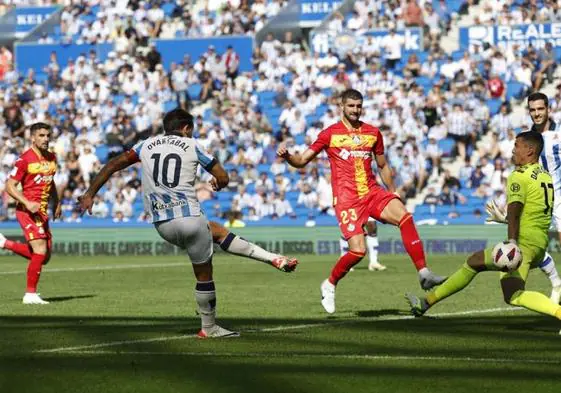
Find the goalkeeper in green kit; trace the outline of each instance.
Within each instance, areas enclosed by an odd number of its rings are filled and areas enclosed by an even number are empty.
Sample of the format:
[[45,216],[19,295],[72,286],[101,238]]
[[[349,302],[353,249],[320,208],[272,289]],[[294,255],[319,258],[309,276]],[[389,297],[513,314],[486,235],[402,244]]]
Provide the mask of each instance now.
[[[542,293],[524,290],[530,268],[538,267],[543,260],[548,244],[548,231],[550,226],[553,204],[553,186],[551,177],[539,163],[539,157],[543,149],[543,137],[539,132],[531,131],[518,134],[516,138],[513,154],[513,162],[516,168],[507,180],[507,201],[508,241],[518,245],[522,255],[522,262],[515,271],[504,271],[500,273],[500,280],[505,302],[515,306],[520,306],[541,313],[550,315],[561,320],[561,307]],[[421,298],[411,294],[406,294],[413,315],[421,316],[432,306],[466,287],[478,273],[485,271],[496,271],[500,269],[493,263],[491,247],[471,255],[462,267],[437,288]]]

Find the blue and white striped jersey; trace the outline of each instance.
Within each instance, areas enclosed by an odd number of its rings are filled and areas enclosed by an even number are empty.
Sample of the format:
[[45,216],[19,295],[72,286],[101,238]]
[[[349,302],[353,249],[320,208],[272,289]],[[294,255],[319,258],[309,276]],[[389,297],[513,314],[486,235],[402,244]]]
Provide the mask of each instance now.
[[141,161],[142,169],[142,182],[145,211],[151,215],[151,222],[158,222],[180,217],[201,216],[200,204],[196,197],[195,185],[197,170],[199,163],[205,170],[210,171],[217,161],[201,147],[195,139],[173,135],[158,135],[137,143],[133,149]]
[[[553,183],[556,197],[561,197],[561,130],[558,125],[554,121],[550,119],[549,128],[542,133],[544,140],[544,148],[540,158],[540,162],[544,168],[546,170],[550,173]],[[534,126],[531,130],[535,130]]]

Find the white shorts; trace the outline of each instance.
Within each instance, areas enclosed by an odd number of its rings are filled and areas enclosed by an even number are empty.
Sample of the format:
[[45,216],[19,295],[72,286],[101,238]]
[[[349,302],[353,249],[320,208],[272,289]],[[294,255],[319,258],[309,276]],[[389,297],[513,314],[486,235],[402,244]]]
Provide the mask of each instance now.
[[202,216],[183,217],[154,223],[155,228],[163,239],[180,248],[186,250],[193,264],[200,264],[208,262],[211,258],[213,254],[213,244],[211,231],[206,216]]
[[554,208],[552,214],[552,219],[550,229],[552,230],[556,230],[557,232],[561,232],[561,196],[555,196]]

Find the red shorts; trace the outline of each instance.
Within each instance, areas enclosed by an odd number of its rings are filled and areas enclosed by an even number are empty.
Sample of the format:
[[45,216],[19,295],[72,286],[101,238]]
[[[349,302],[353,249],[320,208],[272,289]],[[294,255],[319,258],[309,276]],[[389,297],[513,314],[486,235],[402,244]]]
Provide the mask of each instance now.
[[355,235],[364,234],[363,226],[367,223],[369,216],[379,221],[384,222],[380,217],[383,210],[392,199],[400,199],[396,194],[389,192],[383,187],[377,185],[371,189],[369,194],[360,200],[349,203],[340,200],[335,207],[335,211],[343,238],[347,240]]
[[16,217],[23,231],[25,237],[28,242],[32,240],[43,239],[47,239],[50,246],[52,235],[50,231],[48,220],[39,214],[32,214],[28,212],[20,210],[16,210]]

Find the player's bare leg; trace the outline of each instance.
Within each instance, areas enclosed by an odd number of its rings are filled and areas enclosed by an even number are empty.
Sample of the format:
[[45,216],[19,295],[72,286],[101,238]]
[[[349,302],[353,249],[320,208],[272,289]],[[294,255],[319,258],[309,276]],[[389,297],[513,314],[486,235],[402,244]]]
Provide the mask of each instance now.
[[27,285],[26,292],[23,298],[23,304],[48,304],[48,302],[42,299],[37,292],[37,288],[39,281],[43,265],[48,261],[50,252],[48,248],[48,241],[45,239],[29,240],[29,245],[32,251],[27,271]]
[[193,269],[197,282],[195,292],[195,296],[198,306],[198,311],[201,318],[201,329],[197,336],[201,338],[238,337],[239,333],[227,330],[221,327],[216,324],[216,296],[215,287],[213,279],[213,275],[212,258],[205,263],[193,264]]
[[425,255],[422,242],[418,235],[412,215],[406,209],[400,199],[392,199],[383,210],[380,217],[384,221],[399,227],[401,234],[403,243],[405,248],[417,270],[419,275],[419,279],[422,289],[428,290],[435,286],[440,284],[445,281],[445,277],[439,276],[433,273],[426,265]]
[[343,255],[342,255],[332,270],[329,278],[323,281],[320,288],[322,298],[321,303],[327,313],[335,313],[335,288],[339,281],[349,272],[352,267],[360,262],[365,255],[366,251],[366,244],[364,234],[360,234],[353,236],[347,240],[349,251]]
[[298,264],[298,260],[294,258],[290,258],[269,252],[258,246],[230,232],[224,226],[210,220],[209,224],[213,238],[213,242],[219,244],[223,251],[236,255],[242,256],[266,263],[281,271],[289,273],[295,270]]

